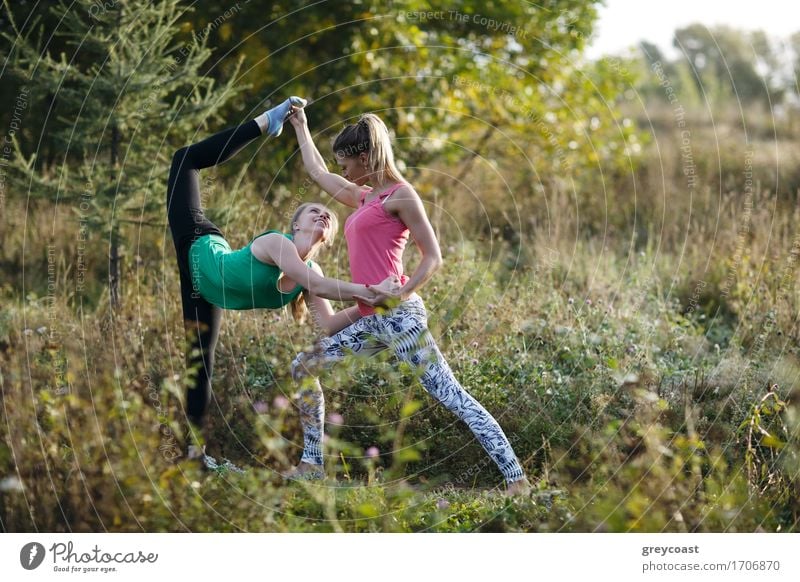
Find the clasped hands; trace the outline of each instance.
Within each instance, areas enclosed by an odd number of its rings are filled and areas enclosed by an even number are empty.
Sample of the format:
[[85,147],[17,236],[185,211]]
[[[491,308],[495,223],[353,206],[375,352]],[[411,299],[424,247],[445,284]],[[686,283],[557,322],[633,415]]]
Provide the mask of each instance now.
[[402,287],[399,277],[395,275],[391,275],[377,285],[365,285],[369,294],[361,295],[354,295],[354,299],[358,300],[370,306],[393,307],[403,299],[401,291]]

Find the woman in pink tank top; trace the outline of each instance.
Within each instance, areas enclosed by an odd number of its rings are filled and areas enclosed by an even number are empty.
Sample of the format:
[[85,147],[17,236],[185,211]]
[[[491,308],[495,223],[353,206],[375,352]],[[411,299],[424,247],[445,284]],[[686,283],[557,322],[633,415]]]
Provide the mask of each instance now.
[[[295,380],[311,377],[316,381],[303,381],[298,400],[304,434],[304,449],[300,464],[288,476],[299,478],[323,478],[321,445],[324,415],[324,400],[321,387],[314,375],[351,354],[370,356],[389,348],[398,358],[421,368],[420,381],[428,392],[466,423],[502,473],[510,493],[528,490],[529,484],[508,439],[493,416],[458,383],[428,329],[424,304],[416,293],[442,265],[440,248],[419,195],[397,170],[388,129],[376,115],[364,114],[356,124],[345,126],[332,145],[342,175],[329,172],[321,155],[314,144],[303,108],[290,118],[295,129],[305,168],[318,185],[341,203],[355,209],[344,225],[353,282],[371,286],[394,275],[400,285],[393,297],[386,297],[396,307],[377,313],[363,302],[339,313],[337,317],[348,317],[356,322],[322,340],[314,352],[300,353],[291,365]],[[422,256],[411,275],[404,274],[402,257],[410,235]],[[309,303],[312,315],[323,320],[334,312],[327,300],[311,296]]]

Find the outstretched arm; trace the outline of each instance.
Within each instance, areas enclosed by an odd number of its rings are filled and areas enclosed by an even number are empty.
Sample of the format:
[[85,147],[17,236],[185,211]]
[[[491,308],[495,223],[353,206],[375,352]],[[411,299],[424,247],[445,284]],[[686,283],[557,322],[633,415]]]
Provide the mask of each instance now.
[[324,277],[313,270],[300,259],[295,245],[285,237],[277,233],[272,233],[256,239],[251,246],[251,251],[255,258],[264,263],[278,266],[289,278],[313,294],[323,298],[344,301],[352,301],[355,295],[362,296],[365,292],[367,297],[371,297],[375,294],[365,286]]
[[324,190],[341,203],[357,209],[363,188],[337,174],[329,172],[322,156],[315,145],[307,124],[307,119],[303,108],[296,109],[289,119],[295,130],[305,169],[313,180]]
[[[329,336],[334,334],[358,320],[361,316],[358,306],[352,306],[337,312],[335,311],[328,300],[307,292],[307,302],[315,328],[319,330],[325,335]],[[321,276],[325,276],[322,270],[315,262],[311,268]]]

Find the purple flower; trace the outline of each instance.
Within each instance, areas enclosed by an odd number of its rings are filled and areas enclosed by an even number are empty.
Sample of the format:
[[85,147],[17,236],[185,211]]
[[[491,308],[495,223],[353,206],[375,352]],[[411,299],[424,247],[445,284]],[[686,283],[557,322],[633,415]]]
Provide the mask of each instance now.
[[273,403],[274,407],[280,410],[286,410],[290,405],[290,401],[284,395],[279,395],[274,398]]
[[344,424],[344,420],[342,415],[334,412],[334,413],[329,414],[327,419],[330,424],[337,425],[342,425]]
[[437,509],[442,510],[447,509],[450,505],[449,501],[445,499],[438,499],[436,505]]
[[374,446],[372,446],[367,449],[365,453],[368,458],[372,459],[377,458],[380,454],[380,452],[378,448]]
[[258,401],[253,404],[253,405],[255,412],[259,414],[265,414],[267,413],[269,408],[266,402],[262,401]]

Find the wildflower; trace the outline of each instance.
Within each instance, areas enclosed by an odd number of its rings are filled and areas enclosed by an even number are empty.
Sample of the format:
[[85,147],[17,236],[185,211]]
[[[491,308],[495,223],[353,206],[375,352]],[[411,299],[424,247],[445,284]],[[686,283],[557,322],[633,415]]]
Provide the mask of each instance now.
[[274,398],[273,403],[274,407],[280,410],[285,410],[290,406],[290,402],[284,395],[279,395]]
[[365,452],[367,458],[373,459],[377,458],[380,454],[380,452],[378,448],[374,446],[370,446]]
[[445,499],[439,499],[436,504],[437,508],[437,509],[442,510],[447,509],[450,505],[449,501]]
[[328,415],[328,419],[327,419],[330,424],[337,425],[342,425],[344,424],[344,420],[342,415],[334,412]]
[[262,401],[256,401],[253,406],[256,413],[260,414],[264,414],[268,412],[268,406],[266,402]]

